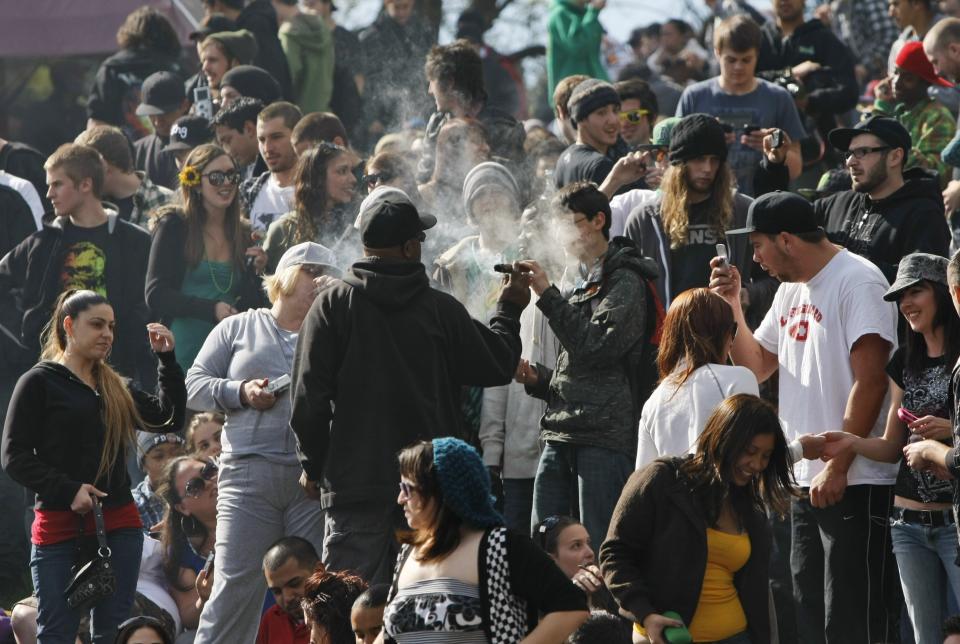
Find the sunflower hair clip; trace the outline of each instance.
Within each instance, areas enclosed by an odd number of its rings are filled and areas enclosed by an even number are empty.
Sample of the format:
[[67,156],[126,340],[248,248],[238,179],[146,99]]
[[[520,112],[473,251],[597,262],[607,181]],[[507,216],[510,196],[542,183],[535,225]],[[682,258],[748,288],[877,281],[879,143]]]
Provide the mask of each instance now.
[[194,187],[200,184],[201,180],[201,174],[199,169],[192,165],[185,165],[179,173],[178,176],[180,184],[187,187]]

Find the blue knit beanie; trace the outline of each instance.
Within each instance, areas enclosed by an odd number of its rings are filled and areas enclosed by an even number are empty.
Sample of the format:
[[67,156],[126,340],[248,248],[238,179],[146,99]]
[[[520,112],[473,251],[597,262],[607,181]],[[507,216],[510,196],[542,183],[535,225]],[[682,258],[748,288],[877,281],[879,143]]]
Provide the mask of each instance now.
[[480,530],[505,524],[503,517],[495,510],[489,474],[476,450],[464,441],[450,437],[432,439],[435,470],[444,502],[465,523]]

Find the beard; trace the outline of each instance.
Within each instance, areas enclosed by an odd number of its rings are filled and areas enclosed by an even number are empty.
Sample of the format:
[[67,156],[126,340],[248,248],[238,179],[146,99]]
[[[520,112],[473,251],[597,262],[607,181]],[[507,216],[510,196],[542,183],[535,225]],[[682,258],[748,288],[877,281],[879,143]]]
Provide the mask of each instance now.
[[855,178],[851,175],[854,190],[859,193],[869,193],[885,182],[888,177],[888,173],[885,163],[879,163],[858,178]]

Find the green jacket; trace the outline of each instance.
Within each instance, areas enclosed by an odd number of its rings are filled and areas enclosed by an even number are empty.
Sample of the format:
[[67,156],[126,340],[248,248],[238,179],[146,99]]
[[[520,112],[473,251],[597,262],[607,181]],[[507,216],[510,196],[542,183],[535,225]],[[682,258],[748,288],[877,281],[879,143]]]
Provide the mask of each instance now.
[[548,97],[552,97],[555,87],[560,80],[570,75],[583,74],[602,80],[609,80],[606,71],[601,63],[600,56],[603,29],[598,19],[599,11],[592,7],[584,7],[568,0],[554,0],[549,15],[547,53]]
[[941,103],[931,98],[925,98],[911,108],[902,103],[896,104],[879,99],[874,102],[874,112],[897,118],[910,134],[913,146],[904,168],[920,167],[938,172],[941,188],[945,188],[951,177],[951,171],[941,157],[941,152],[956,134],[956,122],[949,110]]
[[304,113],[328,111],[333,87],[334,59],[334,40],[331,32],[319,16],[301,13],[282,25],[279,31],[279,38],[289,66],[292,82],[294,100]]
[[561,345],[555,370],[537,364],[538,383],[528,386],[528,393],[547,401],[547,407],[540,424],[542,439],[551,441],[607,448],[631,455],[636,451],[639,408],[631,387],[630,364],[636,364],[646,342],[647,301],[644,280],[657,278],[658,270],[654,261],[641,255],[635,244],[626,237],[612,239],[599,271],[595,271],[565,298],[554,285],[544,291],[537,303]]

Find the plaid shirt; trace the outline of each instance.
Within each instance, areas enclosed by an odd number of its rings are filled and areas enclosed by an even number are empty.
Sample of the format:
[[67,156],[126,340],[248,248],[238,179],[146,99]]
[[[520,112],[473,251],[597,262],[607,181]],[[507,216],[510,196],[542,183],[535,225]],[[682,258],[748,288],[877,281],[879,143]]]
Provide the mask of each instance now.
[[166,204],[174,199],[174,192],[166,187],[156,185],[141,171],[135,172],[141,180],[141,185],[132,197],[134,205],[129,222],[146,229],[150,213],[155,209]]
[[841,37],[847,42],[859,59],[873,77],[885,75],[888,54],[892,44],[898,37],[898,28],[887,12],[887,0],[841,0],[841,6],[837,12]]
[[912,140],[913,146],[904,169],[917,166],[936,171],[939,175],[941,187],[945,187],[952,174],[947,165],[941,158],[941,152],[953,138],[957,130],[956,122],[947,108],[933,98],[926,98],[910,109],[901,103],[894,108],[889,102],[879,100],[875,101],[875,112],[882,112],[888,115],[895,116],[908,131]]
[[162,521],[165,510],[165,505],[161,497],[152,490],[149,485],[149,479],[145,478],[141,483],[134,487],[131,492],[141,518],[144,532],[148,532],[150,528],[156,525]]

